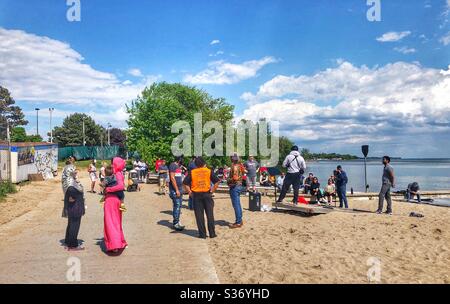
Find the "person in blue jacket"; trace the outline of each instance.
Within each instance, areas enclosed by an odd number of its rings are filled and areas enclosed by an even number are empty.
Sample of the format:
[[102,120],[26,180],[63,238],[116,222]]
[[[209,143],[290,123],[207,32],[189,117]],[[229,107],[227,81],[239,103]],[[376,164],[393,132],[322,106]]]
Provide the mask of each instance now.
[[347,172],[343,171],[341,164],[337,166],[336,177],[336,191],[339,198],[340,204],[339,208],[344,208],[342,207],[348,208],[348,203],[346,195],[346,187],[348,182],[348,178],[346,173]]

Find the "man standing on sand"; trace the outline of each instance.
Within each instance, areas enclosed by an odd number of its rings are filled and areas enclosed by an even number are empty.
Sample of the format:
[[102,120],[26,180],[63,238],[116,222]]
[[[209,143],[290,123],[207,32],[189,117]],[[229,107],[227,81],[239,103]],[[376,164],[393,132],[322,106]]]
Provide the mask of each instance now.
[[249,156],[249,157],[248,161],[244,163],[244,165],[248,173],[247,174],[247,191],[249,191],[251,187],[254,193],[256,190],[256,180],[257,174],[259,170],[259,164],[254,158],[254,156]]
[[336,191],[339,198],[340,205],[339,208],[344,208],[348,209],[348,201],[346,195],[346,187],[348,182],[348,178],[346,172],[344,171],[343,170],[341,165],[337,166],[336,175]]
[[298,146],[293,146],[291,149],[291,153],[287,156],[283,163],[283,167],[287,168],[287,174],[285,178],[280,196],[276,203],[281,203],[284,199],[291,186],[293,186],[294,194],[294,204],[298,204],[299,189],[301,182],[300,176],[304,174],[306,168],[306,164],[304,158],[300,154]]
[[184,230],[184,226],[181,225],[180,221],[182,202],[182,198],[183,190],[182,186],[183,180],[182,169],[181,169],[183,157],[179,155],[175,161],[170,164],[169,169],[169,178],[170,176],[169,189],[170,197],[173,203],[173,227],[176,231],[180,231]]
[[[194,204],[195,216],[199,233],[199,238],[206,239],[206,233],[205,221],[204,217],[206,212],[208,230],[210,238],[216,238],[214,216],[213,212],[214,206],[213,193],[216,191],[220,181],[211,169],[207,168],[205,162],[202,157],[197,157],[195,160],[196,167],[189,172],[188,175],[183,182],[189,194],[189,196],[193,198]],[[210,187],[212,183],[214,187]]]
[[240,200],[240,196],[242,189],[242,183],[243,177],[246,172],[245,168],[240,161],[238,154],[235,152],[231,158],[232,164],[230,169],[230,173],[227,181],[228,187],[229,185],[230,196],[235,213],[235,219],[236,217],[235,223],[229,225],[231,229],[240,228],[243,226],[242,213],[242,209]]
[[382,179],[382,187],[379,196],[379,204],[378,209],[375,213],[380,214],[383,212],[383,207],[385,198],[387,202],[387,209],[385,213],[392,216],[392,201],[390,192],[391,188],[395,188],[395,182],[394,169],[390,164],[391,160],[389,156],[384,156],[383,161],[384,167]]

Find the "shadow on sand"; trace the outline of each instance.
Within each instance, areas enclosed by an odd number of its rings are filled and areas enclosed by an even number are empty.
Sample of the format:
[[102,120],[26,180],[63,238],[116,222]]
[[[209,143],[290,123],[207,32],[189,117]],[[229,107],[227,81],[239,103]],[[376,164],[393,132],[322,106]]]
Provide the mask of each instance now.
[[101,250],[105,255],[113,257],[118,256],[119,256],[123,253],[125,249],[122,249],[117,252],[107,251],[104,241],[104,238],[97,238],[99,239],[95,239],[96,243],[96,245],[100,247]]
[[177,231],[173,230],[173,225],[170,221],[166,220],[161,220],[156,223],[159,225],[164,226],[169,228],[173,231],[170,233],[178,233],[187,235],[193,237],[198,238],[198,230],[186,229],[182,231]]

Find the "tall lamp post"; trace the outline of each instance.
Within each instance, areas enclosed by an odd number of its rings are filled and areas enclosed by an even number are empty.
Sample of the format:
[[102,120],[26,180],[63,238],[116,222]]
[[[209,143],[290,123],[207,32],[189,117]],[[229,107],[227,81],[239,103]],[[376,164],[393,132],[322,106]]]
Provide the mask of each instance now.
[[50,118],[50,142],[53,143],[53,137],[52,122],[52,114],[54,110],[54,108],[49,108]]
[[367,166],[366,159],[368,155],[369,151],[369,146],[367,145],[363,145],[362,148],[362,152],[364,156],[364,160],[365,176],[365,192],[367,193],[369,189],[369,186],[367,180]]
[[111,127],[112,127],[110,123],[108,123],[107,128],[108,126],[107,132],[108,130],[108,146],[110,146],[110,131]]
[[36,131],[37,129],[36,135],[39,135],[39,114],[40,108],[35,108],[36,112]]

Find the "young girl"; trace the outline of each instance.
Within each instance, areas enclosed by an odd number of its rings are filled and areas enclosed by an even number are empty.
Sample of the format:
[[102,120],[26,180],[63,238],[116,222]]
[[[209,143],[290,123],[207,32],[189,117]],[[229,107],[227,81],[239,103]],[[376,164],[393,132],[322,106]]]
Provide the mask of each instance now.
[[96,161],[94,160],[93,159],[90,165],[89,164],[88,170],[91,182],[91,193],[96,193],[95,189],[95,185],[97,180],[97,174],[96,165],[95,167]]

